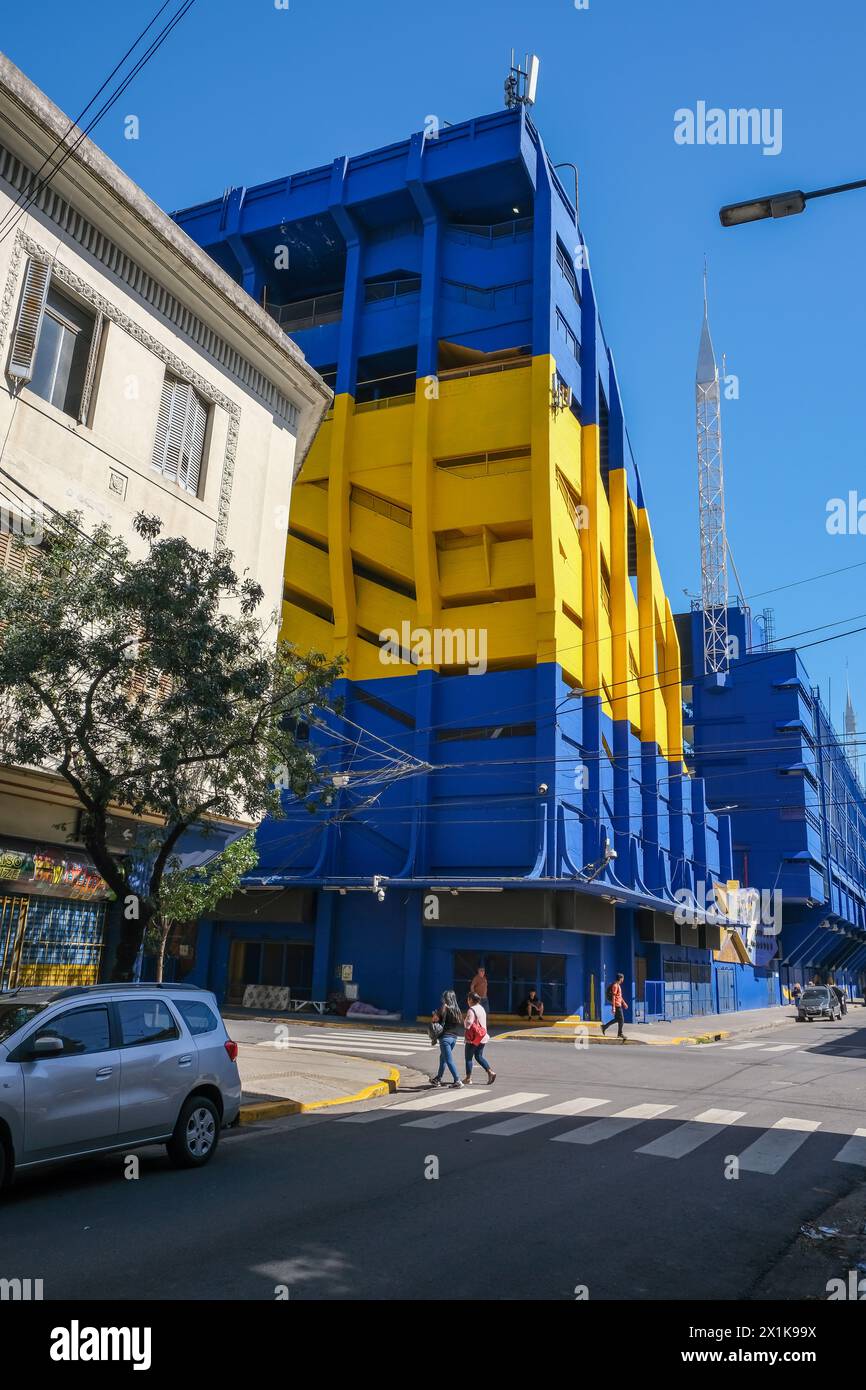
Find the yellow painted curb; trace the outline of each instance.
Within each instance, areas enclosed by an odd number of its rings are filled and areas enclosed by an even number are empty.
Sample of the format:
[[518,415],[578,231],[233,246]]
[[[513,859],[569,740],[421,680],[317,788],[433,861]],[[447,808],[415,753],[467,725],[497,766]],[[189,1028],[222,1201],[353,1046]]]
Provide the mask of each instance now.
[[[356,1103],[394,1093],[398,1087],[401,1074],[398,1068],[390,1066],[388,1076],[380,1081],[364,1088],[355,1094],[310,1102],[302,1102],[290,1099],[258,1102],[242,1105],[239,1116],[239,1124],[244,1125],[254,1123],[260,1120],[307,1112],[335,1106]],[[347,1060],[370,1060],[351,1057]]]
[[[731,1032],[720,1032],[711,1034],[679,1036],[675,1037],[643,1037],[633,1034],[626,1034],[626,1044],[646,1046],[678,1046],[707,1043],[723,1040],[732,1036]],[[527,1033],[518,1031],[495,1035],[490,1041],[513,1040],[573,1043],[578,1035],[574,1030],[568,1033],[551,1031],[546,1033]],[[586,1043],[600,1045],[614,1045],[617,1041],[616,1037],[603,1037],[591,1032],[587,1032],[581,1035]],[[580,1027],[591,1027],[591,1025],[576,1025]]]

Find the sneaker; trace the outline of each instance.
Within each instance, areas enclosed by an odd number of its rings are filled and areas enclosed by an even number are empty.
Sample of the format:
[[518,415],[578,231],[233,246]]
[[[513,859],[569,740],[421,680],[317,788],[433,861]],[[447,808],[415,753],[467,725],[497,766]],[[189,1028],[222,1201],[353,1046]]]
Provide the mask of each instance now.
[[465,1076],[463,1084],[466,1086],[470,1086],[473,1084],[471,1076]]
[[458,1079],[456,1082],[451,1083],[451,1089],[461,1089],[464,1087],[464,1083]]
[[429,1081],[430,1087],[436,1087],[441,1085],[440,1079],[435,1075],[430,1077]]
[[494,1083],[496,1079],[496,1073],[492,1071],[488,1071],[487,1081],[488,1085]]

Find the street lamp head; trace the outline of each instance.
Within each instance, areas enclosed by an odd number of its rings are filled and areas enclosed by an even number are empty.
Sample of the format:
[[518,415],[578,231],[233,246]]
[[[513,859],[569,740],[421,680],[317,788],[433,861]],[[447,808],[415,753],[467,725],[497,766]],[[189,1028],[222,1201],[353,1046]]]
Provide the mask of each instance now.
[[779,218],[804,212],[806,205],[806,196],[801,190],[794,190],[789,192],[725,206],[720,210],[719,217],[723,227],[731,227],[768,218]]

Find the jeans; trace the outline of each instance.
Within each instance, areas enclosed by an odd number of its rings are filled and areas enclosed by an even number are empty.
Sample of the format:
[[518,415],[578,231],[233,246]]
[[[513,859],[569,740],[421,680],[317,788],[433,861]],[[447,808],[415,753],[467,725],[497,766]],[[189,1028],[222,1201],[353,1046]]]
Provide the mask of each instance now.
[[615,1022],[618,1030],[617,1035],[619,1037],[623,1036],[623,1027],[625,1020],[624,1015],[624,1011],[620,1006],[614,1010],[614,1014],[613,1018],[603,1025],[601,1030],[604,1034],[607,1028]]
[[440,1060],[437,1076],[437,1080],[441,1081],[446,1067],[446,1065],[454,1081],[458,1081],[459,1077],[453,1059],[453,1052],[458,1039],[456,1035],[450,1034],[444,1034],[439,1038]]
[[471,1075],[473,1067],[474,1061],[477,1061],[484,1070],[489,1073],[492,1069],[484,1054],[485,1043],[478,1044],[474,1044],[465,1043],[465,1067],[467,1077]]

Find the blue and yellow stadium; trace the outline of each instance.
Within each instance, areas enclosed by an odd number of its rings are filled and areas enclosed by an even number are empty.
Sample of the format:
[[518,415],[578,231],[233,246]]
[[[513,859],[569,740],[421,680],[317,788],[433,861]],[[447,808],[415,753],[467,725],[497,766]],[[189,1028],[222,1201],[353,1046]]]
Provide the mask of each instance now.
[[730,822],[707,811],[704,786],[684,765],[680,652],[612,356],[601,327],[590,265],[574,207],[525,108],[520,107],[415,134],[393,145],[227,195],[176,215],[181,225],[278,320],[334,389],[334,402],[293,488],[286,556],[282,635],[297,645],[344,657],[343,717],[308,734],[334,766],[334,800],[315,816],[295,807],[260,831],[261,862],[249,894],[199,930],[194,973],[236,1004],[249,984],[289,987],[293,996],[321,999],[341,990],[412,1019],[486,965],[494,1010],[510,1014],[534,986],[552,1013],[600,1017],[607,984],[619,970],[638,1018],[697,1012],[779,1001],[779,971],[733,933],[698,912],[689,924],[675,920],[677,897],[687,892],[704,905],[733,875]]

